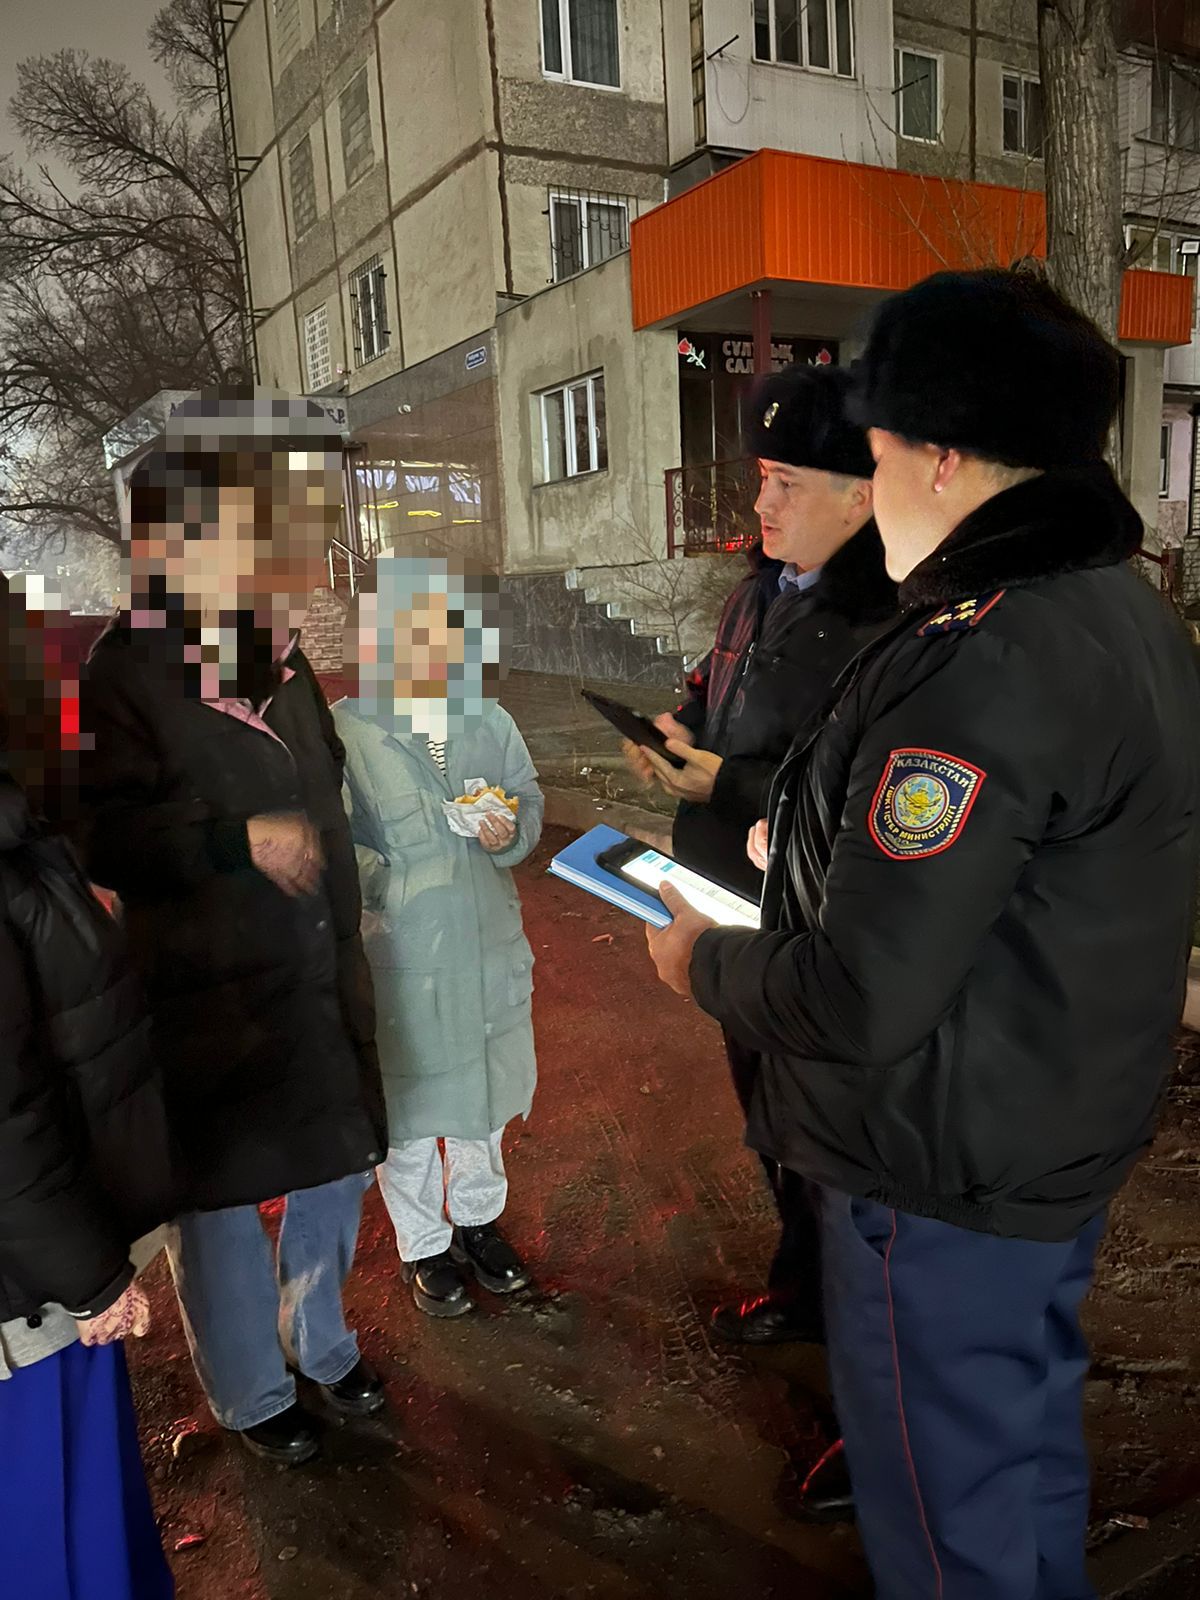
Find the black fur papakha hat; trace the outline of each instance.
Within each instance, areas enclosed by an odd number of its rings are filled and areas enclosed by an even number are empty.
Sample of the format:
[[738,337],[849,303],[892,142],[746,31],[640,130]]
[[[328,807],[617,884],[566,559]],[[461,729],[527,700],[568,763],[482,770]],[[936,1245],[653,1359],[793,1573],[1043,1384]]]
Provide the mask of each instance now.
[[847,370],[830,366],[794,365],[760,380],[752,393],[745,431],[748,454],[761,458],[853,477],[870,478],[874,472],[874,463],[863,428],[847,417],[846,404],[851,380]]
[[1039,276],[996,269],[938,273],[889,298],[877,311],[865,353],[855,365],[850,411],[864,427],[877,427],[914,441],[959,449],[1009,466],[1044,469],[1078,467],[1101,460],[1118,401],[1120,357],[1098,328]]

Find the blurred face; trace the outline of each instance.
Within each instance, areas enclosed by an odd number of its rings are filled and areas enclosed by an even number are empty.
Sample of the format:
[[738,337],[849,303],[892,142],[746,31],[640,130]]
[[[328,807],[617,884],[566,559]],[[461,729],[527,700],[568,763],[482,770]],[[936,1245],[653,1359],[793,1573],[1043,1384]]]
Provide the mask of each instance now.
[[[346,660],[356,665],[361,688],[379,686],[381,676],[390,672],[392,693],[399,702],[446,699],[451,668],[461,666],[465,659],[465,636],[460,613],[453,613],[446,594],[415,595],[411,607],[395,611],[389,616],[381,611],[378,595],[363,596],[346,637]],[[389,651],[380,651],[380,639],[390,639]],[[394,666],[381,664],[390,658]]]
[[133,541],[131,552],[135,570],[162,574],[170,591],[180,595],[205,618],[253,609],[281,631],[300,625],[308,609],[313,591],[323,580],[328,546],[338,529],[342,498],[341,462],[335,457],[294,452],[246,457],[245,481],[216,489],[196,489],[185,503],[181,523],[154,526]]
[[765,554],[806,571],[822,566],[865,524],[872,512],[872,486],[868,479],[856,479],[764,459],[759,462],[761,485],[755,508],[760,520]]

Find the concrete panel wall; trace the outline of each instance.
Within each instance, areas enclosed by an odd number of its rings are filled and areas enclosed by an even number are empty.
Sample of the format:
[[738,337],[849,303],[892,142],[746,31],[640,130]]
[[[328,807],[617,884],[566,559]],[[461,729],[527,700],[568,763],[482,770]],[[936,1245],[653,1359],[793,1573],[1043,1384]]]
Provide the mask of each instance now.
[[257,157],[267,149],[275,133],[273,94],[267,54],[267,0],[251,0],[230,39],[229,52],[229,67],[234,106],[236,138],[239,151],[246,156]]
[[398,205],[477,147],[492,127],[491,97],[482,0],[440,0],[436,7],[414,0],[397,0],[379,19],[379,41],[385,115],[393,193]]
[[[578,565],[620,564],[665,555],[664,472],[680,459],[676,339],[673,333],[634,334],[629,316],[629,256],[622,256],[548,291],[505,313],[497,323],[499,402],[505,504],[506,570],[517,573],[562,570]],[[609,469],[561,483],[538,484],[534,458],[541,459],[537,393],[558,383],[601,369],[605,377]]]
[[295,317],[291,303],[285,303],[259,326],[257,340],[261,381],[264,385],[296,393],[304,389]]
[[243,199],[247,214],[248,255],[254,306],[264,310],[274,308],[290,295],[292,286],[281,172],[277,155],[274,151],[253,172],[244,184]]
[[496,191],[492,163],[482,154],[453,173],[395,220],[395,249],[406,362],[412,365],[490,326],[495,316],[497,282],[493,242],[487,223]]

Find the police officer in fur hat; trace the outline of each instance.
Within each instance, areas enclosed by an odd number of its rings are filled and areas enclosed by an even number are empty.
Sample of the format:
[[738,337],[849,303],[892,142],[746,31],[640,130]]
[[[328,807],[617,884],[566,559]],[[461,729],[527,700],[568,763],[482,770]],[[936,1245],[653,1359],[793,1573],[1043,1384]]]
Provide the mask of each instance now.
[[1084,1600],[1088,1473],[1081,1418],[1088,1354],[1078,1320],[1109,1203],[1151,1136],[1181,1009],[1198,851],[1200,697],[1185,638],[1160,597],[1129,568],[1141,523],[1103,460],[1118,395],[1118,354],[1091,324],[1038,278],[988,271],[933,276],[882,307],[863,360],[856,404],[876,457],[875,505],[890,572],[900,582],[903,619],[857,661],[829,721],[795,745],[774,784],[762,933],[716,930],[670,894],[675,923],[650,939],[660,976],[761,1053],[748,1125],[751,1145],[812,1184],[820,1210],[830,1362],[860,1526],[881,1600],[933,1595]]
[[[647,751],[626,747],[634,769],[678,800],[672,848],[682,862],[758,901],[762,890],[762,869],[747,853],[747,836],[764,812],[770,781],[798,731],[825,701],[833,682],[853,656],[895,618],[897,589],[885,570],[882,544],[872,516],[872,459],[864,430],[845,415],[850,379],[845,369],[796,366],[761,380],[750,400],[747,451],[758,458],[762,484],[756,505],[762,536],[750,552],[751,571],[734,590],[721,617],[713,649],[690,677],[686,703],[657,721],[686,765],[682,772]],[[763,1159],[783,1224],[764,1292],[738,1298],[716,1310],[712,1328],[724,1340],[754,1344],[823,1340],[818,1230],[803,1183],[771,1157]],[[727,1033],[726,1044],[738,1098],[749,1107],[759,1056]],[[825,1473],[810,1486],[811,1509],[847,1511],[850,1497],[842,1474]]]

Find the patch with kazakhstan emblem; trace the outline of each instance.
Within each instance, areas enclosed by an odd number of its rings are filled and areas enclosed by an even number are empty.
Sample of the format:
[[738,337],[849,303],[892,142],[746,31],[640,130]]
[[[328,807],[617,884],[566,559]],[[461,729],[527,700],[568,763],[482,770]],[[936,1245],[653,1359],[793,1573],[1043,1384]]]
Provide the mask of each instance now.
[[987,774],[981,769],[958,758],[927,749],[902,749],[891,752],[869,813],[869,830],[876,844],[890,859],[901,860],[928,857],[948,849],[961,833]]

